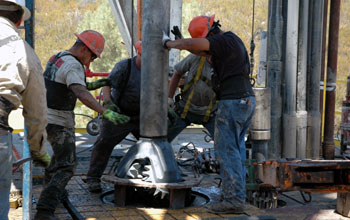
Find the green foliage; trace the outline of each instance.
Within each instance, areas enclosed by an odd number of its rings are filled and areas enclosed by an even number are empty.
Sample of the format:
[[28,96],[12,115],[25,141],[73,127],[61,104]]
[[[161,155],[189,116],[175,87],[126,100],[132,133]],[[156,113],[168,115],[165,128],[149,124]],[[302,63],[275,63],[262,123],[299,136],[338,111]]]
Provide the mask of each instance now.
[[[221,29],[225,31],[231,31],[238,35],[243,41],[249,53],[250,51],[250,44],[252,36],[252,27],[253,5],[253,0],[223,0],[219,1],[213,0],[183,0],[182,33],[185,38],[189,38],[190,36],[187,29],[190,22],[194,17],[202,15],[209,15],[215,14],[215,20],[219,20],[221,25]],[[256,0],[255,5],[254,32],[254,41],[256,45],[254,55],[255,63],[258,63],[258,54],[260,43],[257,36],[260,31],[267,30],[268,1],[264,0]],[[257,71],[257,65],[255,65],[255,71]]]
[[346,84],[347,78],[350,74],[350,43],[349,39],[350,33],[350,24],[349,20],[350,12],[350,1],[341,1],[340,22],[339,39],[338,54],[337,77],[336,100],[336,106],[335,129],[335,134],[339,134],[340,130],[340,123],[341,117],[340,113],[342,108],[342,101],[345,100],[346,90]]
[[68,49],[74,42],[76,38],[74,35],[77,31],[76,29],[77,25],[84,16],[85,11],[90,10],[94,10],[96,1],[90,1],[90,3],[84,3],[84,0],[36,0],[35,23],[35,46],[36,52],[40,58],[42,63],[42,66],[45,67],[47,62],[52,55],[60,51]]
[[78,31],[80,32],[88,29],[95,30],[99,32],[104,36],[105,40],[105,47],[100,59],[96,59],[91,65],[90,69],[94,72],[110,72],[114,66],[116,62],[128,57],[128,55],[124,45],[120,43],[123,41],[111,10],[108,0],[101,0],[100,4],[96,10],[87,12],[84,17],[81,21],[78,26]]

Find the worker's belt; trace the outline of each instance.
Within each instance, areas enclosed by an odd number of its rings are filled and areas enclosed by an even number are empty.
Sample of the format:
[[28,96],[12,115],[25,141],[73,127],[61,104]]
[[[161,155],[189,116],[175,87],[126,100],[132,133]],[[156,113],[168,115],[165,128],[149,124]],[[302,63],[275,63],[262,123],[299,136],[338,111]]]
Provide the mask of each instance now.
[[1,96],[0,97],[0,129],[3,129],[7,131],[12,131],[12,130],[9,126],[8,121],[8,117],[10,113],[14,108],[14,105],[9,101],[5,98]]

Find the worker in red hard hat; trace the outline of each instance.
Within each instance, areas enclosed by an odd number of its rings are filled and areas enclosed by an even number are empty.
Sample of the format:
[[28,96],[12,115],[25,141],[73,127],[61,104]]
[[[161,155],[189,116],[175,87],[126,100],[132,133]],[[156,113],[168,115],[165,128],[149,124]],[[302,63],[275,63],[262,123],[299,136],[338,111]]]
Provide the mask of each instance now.
[[45,186],[41,194],[36,207],[37,211],[34,220],[43,220],[58,219],[54,216],[54,212],[61,199],[67,199],[67,193],[65,188],[74,173],[76,165],[75,124],[75,119],[74,110],[77,99],[91,109],[100,113],[102,117],[114,124],[121,124],[129,121],[129,117],[118,113],[99,104],[89,91],[109,84],[109,79],[101,79],[90,83],[86,83],[85,72],[85,68],[98,57],[100,57],[104,47],[104,39],[102,35],[96,31],[92,30],[86,30],[79,34],[75,34],[77,39],[73,46],[69,49],[58,53],[50,58],[46,66],[44,73],[48,111],[48,124],[46,128],[49,141],[53,151],[53,155],[50,165],[45,171]]
[[8,214],[10,206],[9,201],[10,190],[11,186],[12,172],[12,131],[8,121],[10,113],[21,105],[23,106],[23,111],[24,123],[28,132],[27,139],[30,153],[34,165],[44,167],[48,166],[50,162],[50,156],[45,148],[46,136],[45,128],[47,124],[47,112],[44,81],[42,74],[41,62],[31,46],[21,38],[18,29],[22,22],[26,20],[30,17],[30,11],[24,6],[24,1],[14,0],[1,0],[0,3],[0,99],[0,220],[8,220]]
[[100,133],[95,143],[94,143],[90,161],[89,169],[87,173],[87,179],[88,190],[93,193],[101,192],[101,181],[100,179],[107,165],[110,156],[114,147],[118,144],[130,133],[138,139],[140,135],[139,132],[140,122],[139,118],[140,110],[141,72],[141,65],[142,45],[142,41],[137,41],[134,45],[136,49],[137,55],[131,58],[125,59],[117,62],[108,77],[112,83],[108,86],[103,87],[103,105],[109,109],[115,110],[122,114],[124,114],[131,118],[131,119],[128,123],[116,125],[107,120],[102,119]]
[[207,205],[208,211],[216,213],[240,213],[244,212],[246,195],[245,184],[245,134],[249,126],[255,110],[256,102],[250,79],[250,67],[248,54],[245,45],[237,35],[230,31],[225,32],[220,29],[219,21],[214,21],[215,15],[210,16],[200,16],[193,18],[189,25],[188,30],[192,38],[188,39],[172,40],[163,32],[162,45],[168,49],[174,48],[183,50],[187,50],[198,55],[204,56],[208,56],[211,60],[214,71],[212,78],[212,85],[218,101],[218,108],[216,116],[214,135],[215,144],[214,145],[216,156],[220,164],[220,175],[222,179],[221,189],[222,200],[218,202]]

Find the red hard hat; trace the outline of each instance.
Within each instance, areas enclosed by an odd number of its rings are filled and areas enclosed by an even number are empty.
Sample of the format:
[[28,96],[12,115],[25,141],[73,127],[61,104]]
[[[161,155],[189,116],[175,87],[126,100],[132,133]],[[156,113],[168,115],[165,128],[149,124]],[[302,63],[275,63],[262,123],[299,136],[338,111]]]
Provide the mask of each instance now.
[[80,34],[75,34],[75,36],[83,42],[96,56],[100,58],[100,56],[104,48],[104,38],[101,34],[96,31],[91,30],[88,30],[84,31]]
[[140,54],[142,54],[142,41],[137,41],[136,43],[135,41],[135,45],[134,43],[137,52]]
[[213,16],[198,16],[192,19],[192,20],[189,25],[188,30],[192,38],[202,38],[206,37],[208,33],[214,22],[215,14],[211,15]]

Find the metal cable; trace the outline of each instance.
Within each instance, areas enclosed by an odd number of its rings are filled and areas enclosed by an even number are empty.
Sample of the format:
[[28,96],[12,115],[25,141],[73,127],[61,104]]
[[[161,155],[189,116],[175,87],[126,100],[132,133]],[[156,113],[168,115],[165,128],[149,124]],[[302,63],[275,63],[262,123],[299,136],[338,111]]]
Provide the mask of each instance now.
[[253,78],[254,66],[254,52],[255,48],[254,37],[254,31],[255,9],[255,0],[253,0],[253,4],[252,21],[251,39],[250,46],[250,78],[252,86],[254,86],[255,82],[255,79]]
[[296,199],[294,199],[294,198],[283,193],[280,194],[294,201],[303,205],[307,205],[306,204]]

